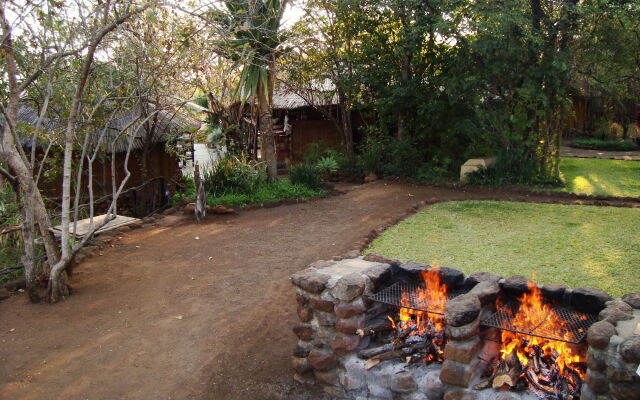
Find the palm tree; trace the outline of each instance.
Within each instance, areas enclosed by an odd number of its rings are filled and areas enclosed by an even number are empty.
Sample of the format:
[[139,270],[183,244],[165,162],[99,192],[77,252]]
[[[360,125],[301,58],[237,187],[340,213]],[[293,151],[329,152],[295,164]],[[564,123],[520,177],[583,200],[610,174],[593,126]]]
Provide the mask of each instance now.
[[268,175],[270,180],[277,180],[277,167],[276,140],[272,127],[272,107],[271,103],[275,78],[275,61],[279,46],[284,42],[280,29],[280,24],[287,0],[226,0],[227,11],[221,21],[231,34],[224,47],[230,57],[242,65],[242,72],[234,95],[243,102],[252,99],[256,102],[257,108],[259,129],[261,133],[262,158],[267,162]]

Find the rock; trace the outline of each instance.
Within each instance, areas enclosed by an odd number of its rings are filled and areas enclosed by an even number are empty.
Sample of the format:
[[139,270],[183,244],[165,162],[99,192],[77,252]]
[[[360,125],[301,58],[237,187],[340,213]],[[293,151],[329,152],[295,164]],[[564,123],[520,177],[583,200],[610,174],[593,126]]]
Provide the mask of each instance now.
[[360,256],[360,252],[357,250],[352,250],[342,255],[342,259],[354,259],[359,257]]
[[587,333],[587,341],[589,344],[591,346],[598,349],[602,349],[606,348],[611,338],[616,332],[614,326],[610,323],[606,321],[600,321],[593,324],[589,329]]
[[542,295],[546,298],[555,300],[562,301],[564,297],[564,295],[568,288],[566,285],[556,284],[548,284],[542,286],[540,290]]
[[363,314],[366,310],[363,304],[357,303],[350,304],[342,303],[337,306],[335,310],[336,314],[339,318],[349,318],[354,316]]
[[436,271],[440,278],[441,282],[445,284],[449,289],[457,289],[462,287],[464,283],[464,275],[461,271],[448,267],[437,267],[432,269],[432,270]]
[[457,297],[447,302],[445,308],[445,319],[447,324],[451,326],[458,327],[471,323],[477,318],[480,312],[481,306],[480,300],[474,295],[466,294]]
[[634,382],[635,383],[627,382],[609,382],[610,392],[611,397],[612,395],[612,400],[640,400],[640,383]]
[[304,373],[312,370],[312,367],[307,358],[301,358],[293,357],[292,364],[294,370],[299,374],[304,374]]
[[262,204],[264,208],[274,208],[279,206],[283,203],[281,201],[277,201],[267,200],[269,201],[264,201]]
[[602,374],[591,370],[588,370],[585,377],[585,381],[589,386],[592,392],[596,394],[605,394],[608,390],[608,384],[607,386],[608,381],[606,377]]
[[377,265],[364,271],[363,274],[370,279],[373,284],[371,288],[373,292],[377,292],[383,288],[391,284],[393,276],[392,271],[390,266],[385,264],[380,264],[382,265]]
[[365,323],[365,316],[364,315],[360,316],[347,319],[342,319],[338,321],[335,325],[335,329],[339,332],[347,334],[355,334],[357,330],[363,328]]
[[307,342],[298,342],[295,347],[294,350],[294,356],[300,358],[307,357],[309,353],[313,347],[311,343]]
[[335,284],[331,290],[333,297],[343,301],[351,301],[364,292],[366,282],[365,277],[358,273],[351,273],[340,278]]
[[337,364],[337,360],[333,352],[322,350],[315,349],[309,352],[308,360],[315,369],[320,371],[324,371],[328,370],[332,368]]
[[343,386],[345,390],[350,391],[362,389],[366,385],[366,381],[358,377],[345,373],[340,375],[340,382],[342,386]]
[[4,287],[0,287],[0,301],[8,298],[11,297],[11,292],[10,294],[9,290]]
[[627,339],[621,344],[620,349],[620,353],[622,357],[626,362],[636,364],[640,363],[640,336],[634,335]]
[[493,281],[497,283],[501,278],[500,276],[493,274],[485,272],[475,272],[470,275],[466,278],[464,283],[464,287],[467,291],[471,289],[479,283],[486,281]]
[[293,379],[297,382],[304,385],[311,385],[315,384],[315,379],[312,373],[299,374],[295,373]]
[[317,370],[313,372],[316,379],[316,380],[320,382],[325,384],[334,386],[338,385],[339,381],[339,377],[335,371],[321,371]]
[[337,354],[342,355],[353,351],[357,348],[360,343],[360,337],[356,335],[344,335],[338,334],[333,339],[330,344],[331,349]]
[[587,360],[586,360],[588,368],[595,371],[602,371],[606,370],[605,355],[607,354],[602,351],[594,348],[590,348],[587,355]]
[[[442,382],[461,387],[467,387],[471,379],[472,374],[475,369],[478,368],[478,364],[474,362],[474,364],[469,364],[459,363],[452,360],[445,360],[440,371],[440,378]],[[445,394],[445,399],[447,398]]]
[[372,173],[370,174],[365,176],[364,178],[364,182],[367,183],[373,182],[379,180],[379,178],[376,174]]
[[309,300],[308,297],[301,293],[296,293],[296,300],[298,304],[299,305],[301,306],[307,304],[308,300]]
[[498,392],[492,400],[519,400],[522,398],[521,397],[515,394],[507,392]]
[[500,288],[497,281],[491,280],[486,280],[480,282],[471,289],[469,293],[477,296],[480,301],[482,305],[493,304],[498,295],[500,291]]
[[214,214],[222,215],[227,214],[231,214],[236,213],[236,209],[226,207],[222,205],[218,205],[207,210]]
[[510,295],[516,297],[520,297],[523,293],[527,292],[529,286],[534,284],[524,277],[519,275],[514,275],[505,279],[501,285],[502,289]]
[[408,262],[400,264],[399,267],[408,271],[413,272],[415,271],[419,273],[419,271],[425,270],[429,270],[430,269],[430,265],[421,263],[419,263],[412,261],[408,261]]
[[312,326],[304,324],[299,324],[295,326],[294,325],[293,331],[298,337],[300,340],[309,341],[313,339],[315,333],[315,329]]
[[392,392],[401,393],[408,393],[417,390],[417,385],[411,374],[411,373],[405,371],[393,375],[390,380],[390,388]]
[[420,386],[422,390],[426,395],[428,400],[442,400],[444,393],[444,386],[439,376],[440,370],[432,370],[427,373],[422,381],[421,380]]
[[305,306],[298,306],[297,311],[299,318],[301,322],[309,322],[313,318],[313,314],[311,309],[309,307]]
[[334,303],[330,301],[312,298],[309,301],[310,306],[314,309],[325,312],[329,313],[333,313],[334,311]]
[[336,314],[319,311],[314,312],[316,318],[319,325],[324,326],[334,326],[338,320],[335,315]]
[[483,341],[477,336],[469,341],[457,341],[451,340],[446,344],[444,359],[456,361],[461,363],[468,364],[474,359],[483,345]]
[[296,273],[292,276],[292,280],[295,285],[310,293],[319,294],[323,291],[330,277],[329,275],[320,273],[314,268],[307,268],[307,269],[300,271]]
[[617,325],[617,322],[627,320],[633,319],[633,308],[625,302],[621,300],[613,300],[607,304],[606,308],[601,311],[598,315],[600,320],[605,320],[609,322],[614,325]]
[[445,329],[449,338],[455,340],[460,340],[460,341],[469,339],[477,335],[479,331],[480,323],[480,318],[477,318],[474,322],[458,327],[447,325]]
[[155,221],[156,220],[152,217],[146,217],[142,218],[143,223],[148,224],[154,223]]
[[633,293],[622,296],[622,298],[621,299],[632,307],[636,309],[640,309],[640,292],[635,292],[637,293]]
[[365,261],[376,262],[388,264],[391,264],[395,261],[393,260],[376,253],[370,253],[363,257],[364,262]]
[[183,209],[183,213],[186,215],[193,215],[195,212],[195,204],[191,203],[193,204],[187,204]]
[[597,289],[589,288],[576,288],[572,290],[571,303],[576,309],[584,312],[597,314],[605,307],[605,303],[613,298],[605,292]]

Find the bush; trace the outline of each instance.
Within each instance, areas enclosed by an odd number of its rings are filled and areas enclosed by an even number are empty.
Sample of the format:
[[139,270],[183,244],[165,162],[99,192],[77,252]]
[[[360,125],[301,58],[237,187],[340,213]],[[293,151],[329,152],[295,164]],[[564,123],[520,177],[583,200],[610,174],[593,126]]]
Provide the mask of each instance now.
[[304,164],[299,164],[291,167],[289,171],[289,178],[292,184],[297,185],[303,185],[313,189],[317,189],[321,187],[324,173],[322,169],[318,168],[316,165]]
[[212,196],[208,196],[207,201],[207,205],[212,206],[222,205],[229,206],[244,206],[250,204],[258,204],[267,201],[277,201],[290,198],[317,197],[326,194],[324,190],[311,188],[305,185],[298,184],[294,184],[286,180],[279,180],[277,181],[264,183],[257,187],[255,191],[251,193],[231,193],[216,197]]
[[338,162],[336,160],[332,155],[328,155],[319,159],[316,164],[316,167],[323,171],[326,177],[329,173],[337,171],[339,168]]
[[623,151],[627,151],[636,150],[637,146],[631,142],[611,140],[605,140],[594,138],[576,138],[571,142],[571,146],[579,148],[600,150]]
[[258,186],[265,182],[267,178],[266,172],[263,164],[250,161],[243,157],[240,158],[227,155],[216,163],[210,168],[203,171],[203,184],[207,193],[213,196],[218,196],[229,193],[250,193],[256,190]]
[[559,183],[543,177],[539,172],[536,160],[524,150],[517,151],[513,150],[499,154],[493,167],[487,169],[483,168],[467,175],[469,184],[482,185],[492,185],[496,186],[511,185],[555,184]]

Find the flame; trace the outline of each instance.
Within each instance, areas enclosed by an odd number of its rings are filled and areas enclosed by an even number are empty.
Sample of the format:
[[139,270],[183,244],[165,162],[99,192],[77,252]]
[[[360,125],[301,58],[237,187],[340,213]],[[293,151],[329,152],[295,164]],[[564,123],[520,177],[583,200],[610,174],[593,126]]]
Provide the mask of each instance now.
[[[408,293],[402,292],[400,302],[402,306],[399,310],[397,324],[392,317],[386,316],[391,322],[393,330],[398,328],[402,330],[413,329],[408,336],[421,335],[419,336],[430,335],[437,350],[439,361],[441,361],[444,353],[444,347],[446,343],[444,336],[444,318],[440,315],[427,313],[409,308],[411,304]],[[421,276],[424,286],[417,289],[410,294],[412,298],[420,303],[429,304],[429,309],[435,312],[444,313],[447,291],[446,285],[442,282],[436,270],[430,270],[426,271],[421,271]],[[437,358],[430,354],[424,361],[428,362],[434,361]]]
[[[500,357],[504,360],[515,350],[521,365],[533,367],[533,355],[537,352],[544,357],[555,358],[555,364],[560,375],[565,375],[572,384],[574,377],[566,370],[569,368],[578,375],[580,379],[584,379],[584,371],[580,368],[575,368],[571,365],[585,361],[584,357],[576,353],[575,347],[565,342],[540,338],[502,330],[502,347],[500,351]],[[512,317],[511,323],[515,329],[525,331],[537,326],[539,331],[546,332],[553,332],[553,335],[566,340],[572,340],[566,321],[556,314],[550,306],[544,302],[540,290],[530,282],[527,290],[518,300],[520,305],[518,311]]]

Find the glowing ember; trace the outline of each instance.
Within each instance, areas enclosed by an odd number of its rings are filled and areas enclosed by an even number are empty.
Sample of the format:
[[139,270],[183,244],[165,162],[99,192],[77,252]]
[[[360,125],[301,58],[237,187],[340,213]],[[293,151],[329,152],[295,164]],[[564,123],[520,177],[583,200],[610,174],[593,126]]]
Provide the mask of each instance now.
[[[500,359],[505,360],[514,353],[522,366],[522,372],[521,377],[525,377],[534,390],[543,394],[556,393],[569,396],[574,396],[579,392],[579,388],[585,374],[584,357],[576,352],[576,346],[565,342],[540,338],[502,330]],[[552,332],[555,337],[571,340],[570,331],[566,322],[556,314],[550,306],[543,301],[540,291],[535,285],[529,284],[528,291],[518,299],[520,305],[518,311],[512,317],[511,323],[515,330],[527,331],[532,327],[539,327],[539,331]]]

